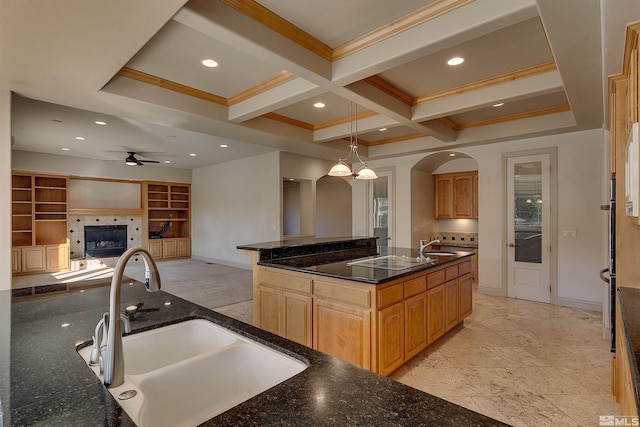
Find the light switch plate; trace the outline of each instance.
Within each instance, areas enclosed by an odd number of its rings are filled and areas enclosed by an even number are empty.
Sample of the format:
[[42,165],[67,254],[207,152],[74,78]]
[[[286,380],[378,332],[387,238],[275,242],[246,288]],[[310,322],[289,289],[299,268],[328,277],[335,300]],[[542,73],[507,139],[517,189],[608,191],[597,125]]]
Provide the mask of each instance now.
[[565,238],[569,238],[574,239],[576,238],[576,230],[564,230],[562,231],[564,239]]

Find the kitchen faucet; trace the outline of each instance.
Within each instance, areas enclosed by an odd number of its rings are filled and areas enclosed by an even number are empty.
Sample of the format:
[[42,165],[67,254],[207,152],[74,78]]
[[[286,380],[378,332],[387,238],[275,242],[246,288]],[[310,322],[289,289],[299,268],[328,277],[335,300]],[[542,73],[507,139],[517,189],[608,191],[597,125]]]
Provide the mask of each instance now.
[[436,239],[425,244],[426,240],[420,240],[419,252],[421,255],[424,251],[426,249],[431,245],[438,243],[440,243],[440,240]]
[[[104,349],[102,357],[104,376],[104,384],[109,388],[116,387],[124,383],[124,357],[123,353],[120,306],[121,296],[121,284],[124,273],[125,266],[131,257],[137,254],[141,256],[145,265],[145,286],[148,292],[155,292],[161,289],[161,285],[160,276],[155,263],[151,255],[147,250],[138,247],[129,249],[122,254],[118,260],[114,269],[110,290],[110,307],[108,316],[107,340],[106,348],[102,346]],[[103,316],[104,327],[107,327],[106,319]],[[99,323],[95,330],[99,333]]]

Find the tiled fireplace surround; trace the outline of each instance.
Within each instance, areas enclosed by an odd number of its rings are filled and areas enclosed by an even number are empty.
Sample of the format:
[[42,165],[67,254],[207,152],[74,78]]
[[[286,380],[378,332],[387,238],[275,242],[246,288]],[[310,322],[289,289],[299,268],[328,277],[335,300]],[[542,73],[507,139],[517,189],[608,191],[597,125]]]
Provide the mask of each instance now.
[[[85,269],[90,261],[82,262],[86,259],[84,251],[85,244],[84,239],[84,229],[85,225],[89,226],[96,225],[127,225],[127,248],[138,247],[142,245],[142,216],[138,215],[112,215],[108,216],[84,215],[70,215],[68,224],[70,247],[70,257],[72,261],[72,270],[77,269]],[[103,263],[110,264],[107,260],[95,260],[101,264]]]

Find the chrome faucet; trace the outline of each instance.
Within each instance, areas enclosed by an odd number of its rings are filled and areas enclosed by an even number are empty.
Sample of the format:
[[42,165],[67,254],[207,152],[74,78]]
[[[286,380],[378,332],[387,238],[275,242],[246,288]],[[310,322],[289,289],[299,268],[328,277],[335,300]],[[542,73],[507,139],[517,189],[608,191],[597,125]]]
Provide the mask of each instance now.
[[[96,326],[93,338],[93,346],[90,354],[89,365],[99,365],[101,374],[103,371],[102,355],[105,351],[107,343],[109,318],[109,313],[105,312],[102,318]],[[129,333],[131,331],[130,320],[125,314],[120,314],[121,321],[123,324],[125,333]]]
[[420,240],[419,252],[421,255],[424,251],[426,249],[431,245],[438,243],[440,243],[440,240],[436,239],[434,240],[427,243],[426,244],[427,240]]
[[[105,347],[103,346],[102,356],[104,375],[104,384],[109,388],[116,387],[124,383],[124,359],[122,342],[121,317],[120,309],[121,293],[121,284],[125,267],[130,258],[136,254],[141,256],[145,265],[145,286],[148,292],[155,292],[161,289],[161,283],[157,266],[149,252],[142,248],[131,248],[122,254],[118,260],[115,267],[111,283],[110,292],[110,307],[108,317],[107,342]],[[95,328],[98,334],[98,329],[99,325]]]

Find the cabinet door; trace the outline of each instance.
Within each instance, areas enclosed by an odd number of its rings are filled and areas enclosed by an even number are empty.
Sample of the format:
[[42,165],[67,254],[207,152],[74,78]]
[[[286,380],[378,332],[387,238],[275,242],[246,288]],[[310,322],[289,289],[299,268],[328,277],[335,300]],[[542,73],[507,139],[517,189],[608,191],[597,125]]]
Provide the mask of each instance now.
[[70,265],[69,246],[67,245],[51,245],[45,247],[45,251],[46,267],[47,271],[60,271],[69,270]]
[[312,298],[309,296],[301,295],[289,292],[282,292],[283,320],[282,325],[284,337],[298,343],[312,348]]
[[174,258],[177,256],[177,249],[176,240],[174,239],[162,239],[162,257],[163,259]]
[[190,239],[186,238],[179,238],[181,239],[176,239],[176,246],[177,256],[180,257],[190,257],[190,246],[191,242]]
[[12,248],[12,257],[11,261],[12,267],[12,273],[20,273],[21,271],[21,249],[19,248]]
[[445,333],[445,324],[446,326],[445,311],[446,302],[445,293],[445,285],[440,285],[427,291],[427,295],[428,301],[427,300],[428,318],[427,316],[428,323],[427,327],[428,339],[429,344],[435,341]]
[[404,361],[404,314],[403,303],[397,303],[378,312],[379,324],[378,323],[379,333],[379,368],[378,372],[382,375],[387,375],[403,365]]
[[26,247],[22,248],[22,272],[28,273],[33,272],[41,272],[45,271],[46,266],[45,259],[45,251],[44,246],[34,246],[30,247]]
[[258,288],[260,315],[259,319],[256,319],[258,327],[278,335],[282,335],[280,324],[280,314],[282,310],[281,297],[281,291],[273,288],[260,285]]
[[434,175],[434,184],[435,198],[434,202],[435,208],[435,219],[444,218],[453,218],[453,178],[450,176],[442,176]]
[[162,259],[162,241],[158,239],[153,240],[153,239],[148,241],[148,250],[151,255],[154,259]]
[[459,298],[458,279],[456,279],[451,281],[444,284],[445,288],[446,298],[446,308],[445,312],[446,318],[446,331],[451,329],[458,324],[459,304]]
[[428,345],[427,334],[427,293],[423,292],[408,299],[404,302],[405,310],[405,360],[408,360],[424,349]]
[[458,279],[459,303],[459,321],[462,321],[466,317],[472,313],[472,278],[471,274],[466,274]]
[[453,176],[453,218],[473,218],[473,199],[472,195],[473,191],[473,174],[462,174]]
[[369,311],[331,302],[315,299],[313,310],[314,321],[313,348],[320,351],[367,369],[372,370],[370,358],[371,352],[371,315]]

